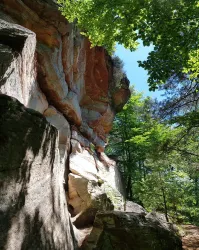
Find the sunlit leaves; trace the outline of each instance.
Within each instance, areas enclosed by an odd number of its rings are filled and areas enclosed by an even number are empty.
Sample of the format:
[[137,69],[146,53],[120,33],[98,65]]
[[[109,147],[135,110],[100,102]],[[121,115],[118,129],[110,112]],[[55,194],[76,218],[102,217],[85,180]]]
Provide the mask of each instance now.
[[155,47],[154,52],[150,53],[146,61],[140,62],[140,66],[144,67],[149,73],[149,78],[148,80],[151,90],[155,90],[159,84],[163,83],[175,73],[179,75],[183,73],[187,73],[194,78],[199,76],[198,57],[199,25],[199,6],[197,0],[118,0],[114,1],[106,0],[57,0],[61,6],[60,8],[64,16],[70,21],[75,21],[78,26],[84,35],[88,36],[93,46],[98,45],[103,46],[108,50],[110,54],[114,51],[115,43],[123,44],[127,48],[134,51],[137,47],[139,38],[143,41],[144,46],[148,46],[152,43]]
[[[194,132],[186,129],[196,123],[199,123],[198,118],[199,116],[197,112],[190,113],[188,117],[176,117],[175,126],[168,123],[160,123],[159,119],[154,119],[152,115],[153,102],[148,98],[144,98],[141,94],[134,91],[129,101],[125,106],[123,111],[117,115],[114,124],[107,153],[118,158],[118,164],[125,180],[126,184],[128,198],[140,203],[148,210],[155,210],[162,213],[166,211],[171,221],[178,222],[187,222],[198,223],[199,210],[196,208],[199,204],[199,159],[198,155],[199,149],[199,140],[198,131],[196,126]],[[131,177],[130,182],[132,192],[129,192],[129,177]]]

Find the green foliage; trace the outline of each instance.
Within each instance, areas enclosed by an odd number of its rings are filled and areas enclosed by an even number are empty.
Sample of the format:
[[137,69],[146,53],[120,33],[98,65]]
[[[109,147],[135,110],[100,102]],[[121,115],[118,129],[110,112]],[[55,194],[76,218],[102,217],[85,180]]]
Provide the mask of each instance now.
[[199,33],[198,29],[199,23],[199,4],[198,0],[111,0],[58,0],[63,15],[71,22],[76,22],[82,33],[88,37],[92,43],[92,46],[104,46],[111,54],[114,50],[114,47],[116,42],[131,50],[135,50],[138,44],[138,40],[142,40],[145,47],[154,44],[154,50],[149,55],[146,61],[138,63],[149,72],[149,78],[148,80],[151,90],[155,90],[158,84],[162,84],[175,73],[183,79],[183,74],[188,74],[191,79],[199,76],[199,54],[198,45]]
[[186,126],[173,125],[162,123],[153,117],[153,101],[149,98],[143,98],[142,94],[138,93],[134,91],[130,99],[124,108],[122,112],[116,115],[112,132],[109,139],[110,143],[107,149],[107,153],[111,156],[117,159],[118,165],[123,175],[125,182],[127,199],[129,199],[139,203],[149,210],[155,210],[164,213],[168,219],[176,222],[193,223],[199,223],[198,217],[199,213],[198,204],[199,206],[199,181],[198,164],[199,162],[197,153],[199,145],[198,129],[195,127],[188,131]]
[[194,191],[195,185],[193,180],[185,170],[185,164],[183,161],[179,161],[178,155],[173,153],[168,159],[168,153],[165,158],[159,160],[154,162],[152,161],[148,162],[148,168],[150,165],[150,172],[146,176],[146,178],[141,180],[140,184],[135,187],[143,204],[147,209],[152,210],[156,210],[163,213],[167,213],[168,217],[173,221],[178,222],[189,222],[197,223],[196,214],[199,215],[198,210],[196,204],[196,197]]
[[[77,24],[82,31],[82,35],[83,34],[87,36],[94,46],[103,46],[111,53],[114,49],[115,43],[116,41],[125,46],[126,48],[135,49],[137,45],[137,39],[136,26],[135,28],[132,21],[133,19],[133,15],[136,15],[136,10],[137,12],[141,4],[127,0],[123,1],[119,0],[118,1],[98,0],[60,0],[57,2],[61,4],[61,10],[63,14],[68,20],[72,22],[77,19]],[[141,17],[140,13],[137,13],[137,20]]]
[[157,5],[152,5],[149,19],[152,17],[152,13],[156,14],[151,22],[145,24],[144,33],[142,37],[143,41],[152,41],[155,46],[154,51],[150,52],[146,61],[140,63],[140,65],[150,72],[148,81],[152,90],[157,89],[157,85],[166,82],[168,78],[175,74],[179,76],[182,80],[185,73],[189,75],[190,78],[194,78],[199,75],[199,71],[195,61],[199,62],[198,40],[199,36],[198,28],[199,24],[199,7],[198,0],[186,0],[182,1],[178,0],[166,1],[160,1],[156,0]]

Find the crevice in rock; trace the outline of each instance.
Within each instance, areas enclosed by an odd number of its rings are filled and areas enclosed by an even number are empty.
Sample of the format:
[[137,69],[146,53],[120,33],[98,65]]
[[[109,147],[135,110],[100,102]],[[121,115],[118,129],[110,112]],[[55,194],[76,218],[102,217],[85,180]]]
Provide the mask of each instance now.
[[74,221],[73,222],[74,226],[78,229],[80,229],[89,228],[93,226],[95,218],[97,212],[97,208],[90,208],[86,210],[77,215]]
[[70,204],[68,204],[68,208],[69,212],[71,215],[71,217],[74,217],[75,216],[74,211],[74,209],[72,205]]
[[70,125],[70,130],[71,134],[69,148],[67,154],[67,156],[65,164],[64,180],[64,188],[67,193],[69,189],[68,188],[68,176],[70,172],[70,156],[72,152],[72,147],[71,142],[72,132],[71,127]]
[[0,30],[0,43],[4,45],[9,46],[13,51],[17,51],[19,53],[21,52],[24,46],[25,42],[27,38],[27,36],[22,36],[21,34],[21,36],[17,34],[11,34],[9,33],[10,31],[9,32],[5,30]]

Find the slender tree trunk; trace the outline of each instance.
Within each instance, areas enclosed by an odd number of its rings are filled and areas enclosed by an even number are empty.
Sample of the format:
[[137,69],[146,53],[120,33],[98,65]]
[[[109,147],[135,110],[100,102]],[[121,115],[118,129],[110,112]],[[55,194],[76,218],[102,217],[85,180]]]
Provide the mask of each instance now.
[[196,207],[198,207],[199,203],[199,194],[198,190],[199,192],[198,187],[198,177],[195,177],[195,191],[196,203]]
[[[131,158],[131,149],[128,142],[125,141],[129,138],[129,133],[128,129],[130,129],[126,126],[124,126],[123,133],[123,138],[124,146],[126,154],[127,171],[127,186],[126,193],[128,198],[132,200],[133,198],[132,188],[132,184],[131,182],[133,177],[132,176],[133,166],[133,162]],[[125,124],[128,124],[128,118],[126,112],[125,115]]]
[[168,215],[168,211],[166,199],[165,191],[163,187],[160,189],[162,189],[163,201],[164,205],[164,209],[165,213],[166,221],[169,222]]
[[[162,196],[163,196],[164,210],[165,215],[167,223],[168,222],[169,222],[168,214],[168,210],[167,205],[166,196],[164,186],[161,186]],[[159,173],[159,178],[162,183],[162,178],[160,172]]]
[[126,190],[127,196],[131,201],[132,198],[132,193],[131,180],[131,175],[128,176],[127,189]]

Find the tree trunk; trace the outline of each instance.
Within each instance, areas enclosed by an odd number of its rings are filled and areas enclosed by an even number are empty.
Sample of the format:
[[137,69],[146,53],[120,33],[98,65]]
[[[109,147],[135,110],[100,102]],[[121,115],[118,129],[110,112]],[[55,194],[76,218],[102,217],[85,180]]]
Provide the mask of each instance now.
[[[166,219],[167,222],[169,222],[168,213],[167,203],[166,198],[165,190],[163,184],[161,187],[161,188],[163,200],[164,208],[164,212]],[[159,179],[162,184],[162,179],[160,172],[159,173]]]
[[128,178],[127,186],[126,191],[127,196],[131,201],[132,199],[132,193],[131,180],[131,175],[129,175]]
[[168,215],[168,211],[166,199],[165,191],[163,187],[161,188],[162,190],[163,199],[164,207],[164,211],[167,223],[168,221],[169,223]]
[[195,177],[195,191],[196,203],[196,207],[198,207],[199,203],[199,194],[198,190],[199,192],[198,187],[198,177]]

